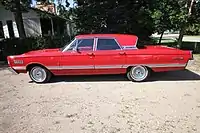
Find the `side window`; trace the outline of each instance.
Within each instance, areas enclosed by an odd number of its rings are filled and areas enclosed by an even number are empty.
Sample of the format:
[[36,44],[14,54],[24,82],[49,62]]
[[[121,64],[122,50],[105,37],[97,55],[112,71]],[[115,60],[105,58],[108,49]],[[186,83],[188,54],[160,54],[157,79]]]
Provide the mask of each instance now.
[[78,50],[83,51],[88,51],[93,50],[94,39],[79,39],[78,41],[78,45],[77,46]]
[[97,50],[116,50],[120,49],[120,48],[116,41],[114,40],[116,39],[98,39],[97,46]]

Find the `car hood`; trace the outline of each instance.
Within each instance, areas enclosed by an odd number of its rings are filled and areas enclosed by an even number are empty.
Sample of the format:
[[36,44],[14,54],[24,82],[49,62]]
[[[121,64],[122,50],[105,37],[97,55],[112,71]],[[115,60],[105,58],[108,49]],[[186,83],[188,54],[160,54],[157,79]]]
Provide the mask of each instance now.
[[28,55],[37,54],[47,53],[60,51],[59,50],[59,48],[55,48],[57,49],[46,49],[40,50],[30,51],[26,53],[24,53],[24,55]]

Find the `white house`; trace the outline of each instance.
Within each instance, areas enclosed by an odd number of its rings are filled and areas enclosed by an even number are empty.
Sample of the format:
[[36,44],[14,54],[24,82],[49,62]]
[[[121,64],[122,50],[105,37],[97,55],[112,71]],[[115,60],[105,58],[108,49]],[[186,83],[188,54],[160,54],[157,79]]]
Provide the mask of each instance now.
[[[56,15],[37,9],[33,8],[29,8],[28,12],[26,12],[22,13],[23,20],[25,31],[27,37],[32,36],[41,36],[49,34],[51,35],[58,34],[65,34],[72,35],[72,33],[71,22]],[[0,4],[0,38],[8,38],[19,37],[19,35],[14,17],[14,15],[10,10],[6,10],[4,6]],[[48,17],[44,17],[44,15],[46,16]]]

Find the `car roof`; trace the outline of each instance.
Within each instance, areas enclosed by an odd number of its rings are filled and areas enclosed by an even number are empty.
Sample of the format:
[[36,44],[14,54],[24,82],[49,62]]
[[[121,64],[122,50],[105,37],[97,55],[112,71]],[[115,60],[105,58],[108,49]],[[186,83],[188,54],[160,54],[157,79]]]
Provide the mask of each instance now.
[[84,35],[77,35],[76,38],[78,39],[89,38],[93,37],[92,38],[96,37],[99,38],[114,38],[119,42],[121,46],[136,46],[137,44],[138,37],[134,35],[126,34],[86,34]]

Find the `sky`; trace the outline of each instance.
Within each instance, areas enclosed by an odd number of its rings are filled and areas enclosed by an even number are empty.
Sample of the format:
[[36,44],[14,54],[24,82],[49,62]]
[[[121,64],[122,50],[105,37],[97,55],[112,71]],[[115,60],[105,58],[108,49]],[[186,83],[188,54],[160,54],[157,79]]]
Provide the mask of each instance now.
[[[68,0],[69,4],[70,2],[70,7],[74,7],[73,6],[74,1],[72,0]],[[32,5],[33,7],[36,3],[36,0],[32,0]],[[65,5],[65,0],[62,0],[62,4]],[[55,4],[57,5],[57,0],[55,0]]]
[[73,6],[74,1],[72,0],[68,0],[69,4],[70,2],[70,7],[74,7]]

